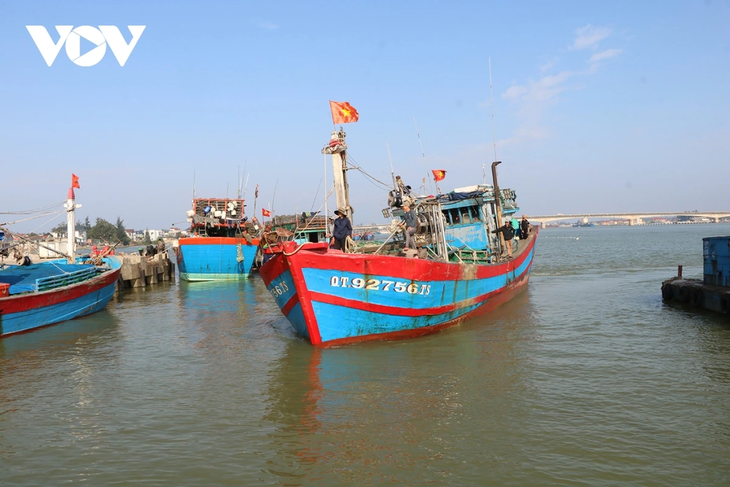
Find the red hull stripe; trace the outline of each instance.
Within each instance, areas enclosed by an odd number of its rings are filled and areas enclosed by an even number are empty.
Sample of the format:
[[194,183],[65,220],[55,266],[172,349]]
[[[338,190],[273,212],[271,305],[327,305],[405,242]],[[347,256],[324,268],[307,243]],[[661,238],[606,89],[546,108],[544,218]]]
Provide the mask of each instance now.
[[[531,257],[536,238],[533,236],[529,244],[516,259],[497,265],[468,265],[453,263],[444,263],[418,259],[407,259],[403,257],[391,256],[377,256],[362,254],[347,254],[339,252],[326,252],[327,258],[321,259],[322,253],[317,251],[315,255],[310,254],[306,246],[296,255],[297,260],[305,259],[301,266],[322,270],[338,269],[344,271],[368,275],[380,273],[374,269],[388,268],[392,270],[388,275],[395,278],[436,281],[450,281],[480,279],[503,275],[523,264],[527,258]],[[315,257],[309,259],[307,253]]]
[[102,275],[91,280],[74,285],[67,288],[55,289],[38,293],[18,295],[4,298],[0,298],[0,313],[7,314],[41,308],[69,301],[94,292],[99,290],[116,281],[119,275],[121,269],[118,268],[107,272]]
[[299,301],[298,294],[295,293],[286,303],[282,308],[281,306],[281,311],[285,317],[286,316],[287,316],[291,310]]

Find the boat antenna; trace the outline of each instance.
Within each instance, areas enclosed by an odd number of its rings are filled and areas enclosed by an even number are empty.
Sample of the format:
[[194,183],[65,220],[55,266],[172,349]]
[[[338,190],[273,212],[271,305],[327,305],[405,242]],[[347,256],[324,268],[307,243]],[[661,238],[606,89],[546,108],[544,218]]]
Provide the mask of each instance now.
[[321,178],[316,192],[315,195],[312,206],[311,207],[310,212],[313,211],[314,204],[316,204],[316,200],[320,189],[322,184],[322,178]]
[[[239,174],[239,182],[238,199],[241,199],[241,194],[245,198],[246,191],[248,179],[247,170],[247,160],[244,160],[244,169],[243,174],[246,178],[246,182],[244,186],[243,179]],[[243,189],[242,191],[242,187],[243,185]],[[240,169],[240,164],[239,167]]]
[[271,205],[271,211],[275,213],[274,206],[273,206],[275,203],[276,190],[278,185],[278,178],[277,178],[273,192],[273,195]]
[[396,192],[398,189],[396,183],[391,155],[388,142],[386,142],[387,152],[388,150],[388,155],[390,163],[393,187]]
[[[425,153],[423,147],[422,142],[416,120],[415,116],[413,116],[414,123],[416,130],[419,143],[422,153],[422,157],[426,171],[426,179],[429,180],[430,186],[433,192],[433,184],[430,180],[429,175],[429,171],[428,166],[425,159]],[[424,193],[426,192],[426,188],[424,183]]]
[[494,155],[494,161],[497,161],[496,140],[495,121],[494,117],[493,100],[492,78],[491,65],[491,57],[489,57],[489,71],[490,93],[490,105],[492,124],[493,139]]
[[245,198],[247,191],[247,187],[250,175],[250,173],[248,174],[246,174],[246,178],[243,191],[243,197],[245,200]]

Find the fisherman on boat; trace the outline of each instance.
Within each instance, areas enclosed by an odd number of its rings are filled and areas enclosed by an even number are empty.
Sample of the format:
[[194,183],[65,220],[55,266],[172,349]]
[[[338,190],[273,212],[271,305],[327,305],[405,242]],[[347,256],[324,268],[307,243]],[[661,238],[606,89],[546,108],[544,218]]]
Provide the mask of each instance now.
[[405,240],[405,250],[412,249],[416,249],[415,235],[417,223],[417,219],[415,214],[408,204],[403,205],[404,216],[403,214],[406,227],[404,232]]
[[352,226],[350,220],[348,219],[344,210],[340,208],[334,212],[338,217],[334,222],[333,241],[330,248],[345,251],[346,247],[346,241],[348,237],[351,237],[352,233]]
[[507,250],[509,259],[513,258],[512,257],[512,240],[515,234],[515,231],[510,221],[506,220],[503,225],[503,226],[491,232],[497,234],[502,233],[505,241],[505,246]]
[[530,225],[526,215],[523,215],[520,224],[520,239],[523,240],[527,239],[529,233]]

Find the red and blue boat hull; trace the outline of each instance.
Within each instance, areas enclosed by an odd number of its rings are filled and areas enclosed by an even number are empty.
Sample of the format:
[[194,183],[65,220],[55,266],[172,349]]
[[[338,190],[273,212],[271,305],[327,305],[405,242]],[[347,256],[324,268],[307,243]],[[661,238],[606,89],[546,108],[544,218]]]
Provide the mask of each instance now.
[[235,280],[247,278],[251,270],[259,243],[258,239],[252,239],[250,242],[243,238],[225,237],[192,237],[179,239],[179,251],[177,257],[181,279],[188,281],[204,281]]
[[121,261],[115,259],[109,259],[112,263],[112,269],[84,282],[47,291],[14,295],[0,298],[0,336],[24,332],[90,314],[104,309],[116,291],[116,282],[119,276],[121,265]]
[[262,267],[260,273],[280,308],[297,332],[316,346],[327,347],[366,341],[415,337],[435,332],[473,317],[486,313],[512,298],[524,289],[528,283],[537,232],[522,244],[526,245],[513,260],[491,265],[473,265],[389,256],[347,254],[329,249],[326,244],[306,244],[299,246],[287,241]]

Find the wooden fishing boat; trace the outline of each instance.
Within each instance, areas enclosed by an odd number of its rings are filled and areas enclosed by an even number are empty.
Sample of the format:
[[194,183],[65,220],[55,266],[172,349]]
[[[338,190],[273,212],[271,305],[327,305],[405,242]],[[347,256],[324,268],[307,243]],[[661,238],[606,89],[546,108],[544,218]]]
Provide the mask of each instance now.
[[[36,264],[31,263],[27,257],[18,260],[25,264],[7,266],[0,270],[0,337],[28,331],[93,313],[104,309],[116,290],[116,284],[121,268],[121,261],[115,257],[98,257],[94,259],[77,258],[74,254],[75,205],[75,196],[72,187],[69,191],[66,206],[69,238],[67,259],[49,261]],[[79,181],[74,176],[74,185]]]
[[244,199],[221,199],[195,198],[187,215],[192,237],[182,238],[173,244],[173,249],[176,254],[181,279],[188,281],[236,280],[247,278],[251,270],[259,243],[258,235],[259,229],[257,222],[250,222],[244,215]]
[[[365,341],[416,337],[435,332],[488,312],[511,299],[526,288],[532,264],[538,230],[535,226],[526,238],[520,241],[512,257],[503,255],[504,241],[495,231],[518,211],[514,192],[508,189],[500,190],[497,183],[496,162],[492,165],[493,185],[481,184],[443,195],[418,198],[404,193],[395,185],[385,216],[403,217],[402,202],[407,202],[415,209],[418,225],[415,236],[418,249],[407,249],[396,239],[400,232],[396,227],[384,244],[361,247],[354,254],[331,249],[327,243],[300,243],[286,240],[265,250],[270,254],[260,269],[260,274],[279,307],[298,333],[320,348]],[[345,132],[335,131],[322,152],[332,155],[338,208],[345,209],[350,214],[346,176],[346,153]]]
[[101,265],[77,263],[69,264],[64,261],[45,262],[26,266],[10,266],[0,271],[0,336],[23,332],[87,315],[104,309],[116,290],[116,282],[119,276],[121,261],[115,257],[105,257]]

